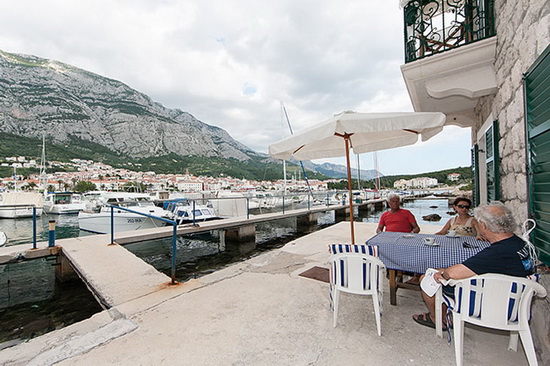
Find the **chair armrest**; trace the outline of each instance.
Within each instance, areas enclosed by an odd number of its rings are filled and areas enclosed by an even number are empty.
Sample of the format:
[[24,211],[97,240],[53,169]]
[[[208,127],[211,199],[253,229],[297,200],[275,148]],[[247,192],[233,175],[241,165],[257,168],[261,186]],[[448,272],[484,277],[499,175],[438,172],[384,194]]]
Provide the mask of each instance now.
[[443,304],[442,290],[443,286],[440,286],[437,291],[435,295],[435,317],[434,321],[436,326],[436,335],[441,338],[442,338],[443,335],[442,330],[442,321],[441,323],[442,315],[442,302]]

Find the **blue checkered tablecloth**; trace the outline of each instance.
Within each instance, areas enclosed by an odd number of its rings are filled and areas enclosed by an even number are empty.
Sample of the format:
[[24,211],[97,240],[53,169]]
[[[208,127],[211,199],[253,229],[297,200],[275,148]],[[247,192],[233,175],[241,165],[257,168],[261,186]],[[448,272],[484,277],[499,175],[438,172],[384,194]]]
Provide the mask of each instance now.
[[[379,257],[388,269],[408,271],[418,273],[423,273],[429,268],[446,268],[456,264],[461,263],[478,252],[488,247],[491,243],[477,240],[473,237],[462,236],[450,237],[440,235],[420,234],[415,234],[392,232],[382,232],[367,240],[366,244],[379,246]],[[423,242],[424,237],[433,237],[438,246],[429,246]]]

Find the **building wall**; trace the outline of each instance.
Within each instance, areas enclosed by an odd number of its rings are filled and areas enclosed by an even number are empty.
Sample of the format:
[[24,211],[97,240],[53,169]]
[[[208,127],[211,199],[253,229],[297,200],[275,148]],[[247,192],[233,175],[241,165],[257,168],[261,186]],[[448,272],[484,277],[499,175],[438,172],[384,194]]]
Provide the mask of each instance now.
[[[500,138],[499,143],[501,200],[515,213],[520,224],[528,217],[528,192],[526,172],[526,160],[524,104],[522,76],[550,43],[550,0],[528,0],[515,1],[495,0],[495,7],[497,46],[497,52],[495,66],[497,79],[498,91],[494,97],[483,98],[476,111],[479,118],[477,126],[472,130],[474,141],[478,130],[488,118],[498,119]],[[548,298],[534,301],[532,330],[540,363],[550,365],[550,323],[548,315],[550,314],[550,302]],[[542,273],[541,282],[546,289],[550,291],[550,273]]]
[[501,200],[516,213],[519,221],[523,222],[527,217],[528,212],[527,203],[527,193],[524,108],[522,76],[550,43],[550,0],[511,1],[495,0],[496,31],[497,37],[497,52],[495,65],[498,90],[497,95],[482,100],[476,111],[478,115],[478,125],[473,129],[474,138],[482,124],[490,117],[499,121],[499,132],[501,138],[499,142],[501,193]]

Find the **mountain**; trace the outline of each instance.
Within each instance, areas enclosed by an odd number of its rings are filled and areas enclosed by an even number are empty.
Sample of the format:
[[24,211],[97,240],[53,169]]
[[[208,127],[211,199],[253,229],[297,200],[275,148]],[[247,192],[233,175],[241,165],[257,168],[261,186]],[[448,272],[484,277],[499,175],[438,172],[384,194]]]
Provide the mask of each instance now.
[[[312,171],[319,173],[328,177],[335,178],[342,178],[347,179],[347,167],[343,165],[327,163],[319,164],[315,164],[309,161],[304,161],[303,163],[305,168]],[[359,175],[362,180],[370,180],[376,178],[376,176],[381,177],[383,176],[383,174],[372,169],[370,170],[358,170],[354,168],[351,168],[351,174],[353,179],[357,179]]]
[[39,138],[43,135],[52,143],[67,143],[80,140],[87,141],[103,146],[120,155],[143,158],[168,155],[172,153],[181,156],[199,156],[217,158],[229,158],[245,161],[260,155],[234,139],[224,130],[201,122],[188,113],[177,109],[169,109],[151,100],[148,96],[133,89],[123,83],[59,62],[32,56],[0,52],[0,130],[5,133],[22,136]]
[[[224,130],[199,121],[188,112],[167,108],[125,84],[63,63],[34,56],[9,53],[0,50],[0,153],[0,157],[24,155],[36,156],[42,135],[46,136],[49,158],[76,158],[100,161],[120,167],[139,165],[145,169],[161,172],[189,171],[194,174],[217,175],[221,173],[251,179],[267,179],[282,178],[281,163],[251,149],[234,139]],[[325,163],[321,165],[305,162],[306,168],[316,173],[307,173],[310,178],[347,178],[345,166]],[[372,179],[375,175],[373,171],[361,171],[361,179]],[[352,175],[356,177],[357,171],[353,168]]]

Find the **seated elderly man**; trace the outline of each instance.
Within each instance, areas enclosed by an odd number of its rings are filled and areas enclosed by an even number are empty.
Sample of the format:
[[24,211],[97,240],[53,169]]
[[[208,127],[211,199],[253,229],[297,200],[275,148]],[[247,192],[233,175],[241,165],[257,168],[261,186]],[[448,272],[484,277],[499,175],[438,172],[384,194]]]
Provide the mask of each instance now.
[[[514,234],[516,224],[511,212],[501,202],[493,202],[489,204],[484,204],[474,210],[474,215],[479,224],[482,235],[491,243],[490,247],[481,251],[461,264],[457,264],[441,270],[433,276],[438,283],[443,279],[447,280],[452,279],[458,280],[487,273],[495,273],[521,277],[525,277],[534,273],[535,259],[531,256],[532,250],[528,247],[532,244],[526,242]],[[435,329],[435,296],[430,297],[422,291],[422,296],[430,312],[413,316],[414,320],[418,323]],[[446,295],[453,297],[455,292],[451,286],[444,286],[443,290]],[[439,321],[443,321],[443,329],[447,329],[444,315]],[[445,314],[446,308],[442,313]]]
[[386,197],[390,207],[390,210],[382,214],[376,232],[379,233],[385,230],[395,232],[409,232],[418,233],[420,229],[413,214],[408,210],[400,208],[400,196],[394,193],[391,193]]

